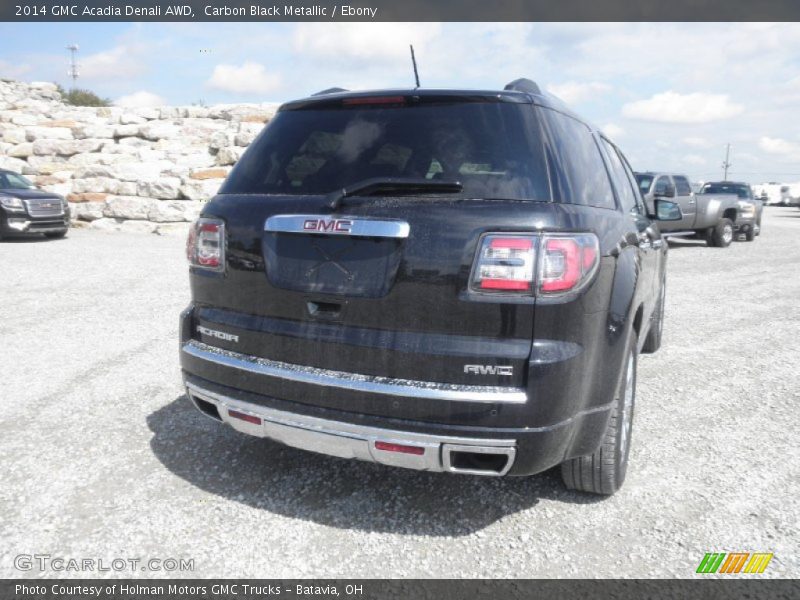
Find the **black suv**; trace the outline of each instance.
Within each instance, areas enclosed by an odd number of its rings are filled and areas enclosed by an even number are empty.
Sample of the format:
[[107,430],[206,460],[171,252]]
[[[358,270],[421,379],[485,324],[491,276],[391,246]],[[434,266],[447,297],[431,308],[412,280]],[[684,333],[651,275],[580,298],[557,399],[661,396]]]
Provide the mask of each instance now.
[[[188,240],[192,301],[181,320],[181,362],[188,395],[201,412],[240,431],[325,454],[423,470],[489,475],[530,475],[560,464],[567,487],[603,494],[616,492],[625,476],[634,406],[637,355],[659,349],[662,330],[667,249],[653,217],[646,214],[631,168],[614,144],[528,80],[517,80],[501,91],[399,90],[349,93],[339,89],[285,104],[236,165],[216,197],[206,205]],[[681,217],[676,205],[660,199],[655,208],[666,221]]]
[[42,233],[47,237],[61,238],[67,234],[70,220],[70,212],[67,201],[60,195],[40,190],[30,181],[22,175],[6,170],[0,169],[0,240],[4,236],[15,236],[23,234]]

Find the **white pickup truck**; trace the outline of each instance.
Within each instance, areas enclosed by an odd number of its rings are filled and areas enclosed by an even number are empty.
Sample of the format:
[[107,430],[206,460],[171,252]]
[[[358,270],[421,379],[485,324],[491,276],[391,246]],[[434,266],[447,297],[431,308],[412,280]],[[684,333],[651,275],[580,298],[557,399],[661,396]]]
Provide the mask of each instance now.
[[745,234],[747,240],[752,241],[759,232],[760,224],[760,215],[748,184],[729,182],[710,182],[703,185],[697,195],[693,192],[687,175],[661,172],[640,172],[635,174],[648,209],[652,207],[656,198],[664,198],[677,203],[681,209],[682,217],[680,221],[668,222],[660,225],[662,232],[668,236],[690,236],[707,241],[708,245],[723,248],[729,246],[738,234]]

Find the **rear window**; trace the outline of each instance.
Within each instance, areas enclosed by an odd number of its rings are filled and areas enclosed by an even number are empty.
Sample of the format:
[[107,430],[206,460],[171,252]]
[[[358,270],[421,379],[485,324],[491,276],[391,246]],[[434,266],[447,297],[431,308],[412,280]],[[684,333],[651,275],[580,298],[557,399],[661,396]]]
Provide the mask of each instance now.
[[363,180],[373,178],[416,178],[462,182],[464,191],[455,196],[476,198],[550,200],[550,192],[541,143],[531,105],[496,102],[465,102],[383,107],[308,108],[280,111],[238,162],[220,192],[227,194],[326,194]]
[[636,176],[637,181],[642,194],[647,194],[649,191],[653,181],[653,176],[649,174],[643,174],[637,173]]
[[702,186],[700,193],[703,194],[736,194],[739,198],[744,199],[752,198],[752,195],[749,186],[741,184],[717,183],[709,183]]

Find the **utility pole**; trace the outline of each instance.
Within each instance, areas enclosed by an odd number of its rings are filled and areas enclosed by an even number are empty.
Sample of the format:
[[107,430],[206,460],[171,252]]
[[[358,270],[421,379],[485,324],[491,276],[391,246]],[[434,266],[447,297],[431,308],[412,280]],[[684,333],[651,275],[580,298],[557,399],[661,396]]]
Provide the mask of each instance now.
[[732,165],[729,160],[730,154],[730,142],[726,146],[726,154],[724,162],[722,164],[724,170],[724,174],[723,181],[727,181],[728,177],[728,170]]
[[76,44],[72,44],[65,47],[70,51],[70,62],[69,67],[67,74],[72,80],[72,85],[71,89],[73,92],[76,87],[76,83],[79,76],[79,66],[76,60],[76,55],[80,47]]

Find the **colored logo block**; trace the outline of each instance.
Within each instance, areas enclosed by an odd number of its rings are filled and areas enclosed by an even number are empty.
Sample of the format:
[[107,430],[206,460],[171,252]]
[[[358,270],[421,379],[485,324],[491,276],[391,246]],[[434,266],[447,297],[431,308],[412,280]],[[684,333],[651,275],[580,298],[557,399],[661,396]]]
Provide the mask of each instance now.
[[697,568],[696,573],[709,574],[719,573],[724,574],[753,573],[764,573],[773,556],[773,553],[706,553]]

